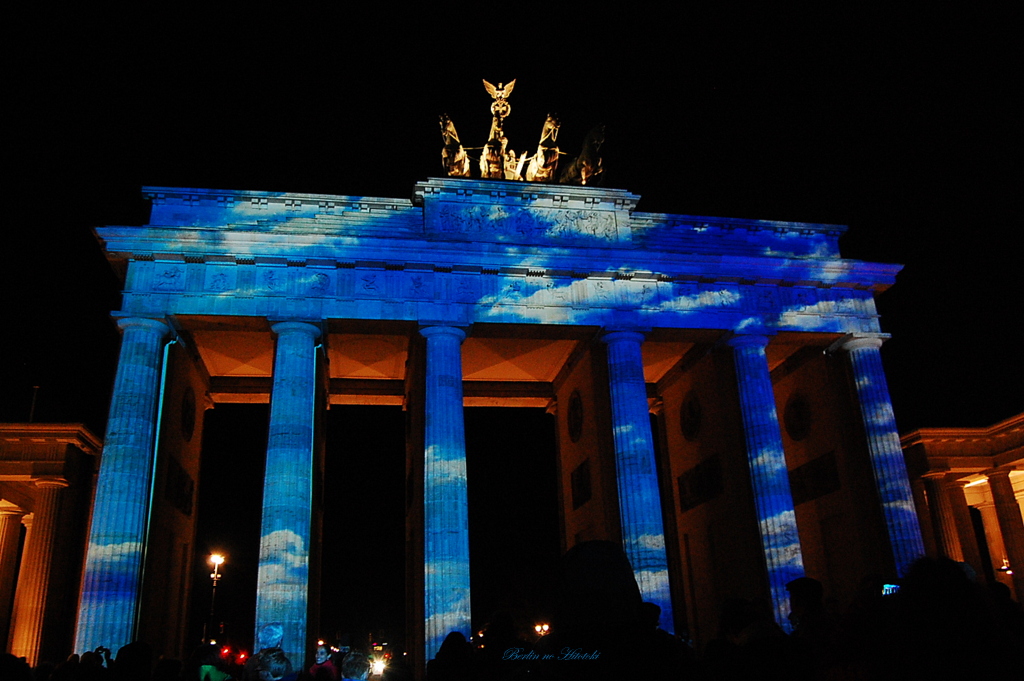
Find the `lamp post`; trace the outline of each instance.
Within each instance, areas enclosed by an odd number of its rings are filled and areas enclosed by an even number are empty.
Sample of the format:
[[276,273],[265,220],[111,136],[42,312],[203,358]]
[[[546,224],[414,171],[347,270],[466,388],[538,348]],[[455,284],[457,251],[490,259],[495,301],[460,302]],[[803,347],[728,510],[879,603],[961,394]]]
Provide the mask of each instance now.
[[214,566],[213,571],[210,576],[212,582],[211,603],[210,611],[207,626],[204,627],[204,641],[208,643],[209,639],[207,635],[208,631],[207,627],[214,622],[215,612],[215,606],[216,590],[218,583],[222,576],[219,570],[220,566],[226,561],[223,555],[214,553],[209,558],[209,562]]

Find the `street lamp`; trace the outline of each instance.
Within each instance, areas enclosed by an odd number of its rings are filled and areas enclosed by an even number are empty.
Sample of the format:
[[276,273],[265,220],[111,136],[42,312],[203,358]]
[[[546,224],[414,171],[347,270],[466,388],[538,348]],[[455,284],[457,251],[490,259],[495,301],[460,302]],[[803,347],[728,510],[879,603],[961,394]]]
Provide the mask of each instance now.
[[[221,554],[214,553],[210,555],[208,560],[214,567],[213,571],[210,575],[212,583],[211,606],[207,625],[214,623],[216,590],[218,583],[222,576],[219,571],[220,567],[225,561],[225,557]],[[204,640],[208,640],[206,634],[204,630]]]

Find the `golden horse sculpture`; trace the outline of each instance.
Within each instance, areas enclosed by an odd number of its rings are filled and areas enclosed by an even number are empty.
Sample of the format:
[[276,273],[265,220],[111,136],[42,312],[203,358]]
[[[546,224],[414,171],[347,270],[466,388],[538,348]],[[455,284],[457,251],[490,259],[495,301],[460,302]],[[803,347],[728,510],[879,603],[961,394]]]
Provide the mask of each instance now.
[[559,119],[549,113],[542,129],[542,133],[537,149],[526,170],[525,179],[530,182],[550,182],[554,180],[558,164],[558,158],[561,153],[556,143],[560,125]]
[[560,184],[586,185],[594,183],[595,178],[603,172],[602,159],[599,152],[605,138],[604,125],[599,125],[591,129],[584,141],[582,151],[579,157],[575,158],[564,170],[559,180]]
[[440,115],[440,124],[444,146],[442,150],[442,163],[449,177],[470,177],[471,165],[470,158],[461,144],[453,122],[447,115]]
[[[480,178],[536,182],[555,182],[582,185],[592,184],[603,170],[599,149],[604,140],[604,126],[595,127],[585,139],[583,152],[557,175],[559,156],[563,154],[556,143],[561,121],[551,113],[546,118],[536,152],[530,158],[525,151],[519,158],[509,146],[503,130],[503,121],[512,111],[507,99],[513,90],[516,80],[495,86],[484,79],[484,87],[493,100],[491,107],[492,119],[488,141],[482,149],[478,162]],[[443,166],[450,177],[470,177],[472,163],[460,141],[452,121],[447,115],[442,115],[440,119],[443,140],[442,159]]]

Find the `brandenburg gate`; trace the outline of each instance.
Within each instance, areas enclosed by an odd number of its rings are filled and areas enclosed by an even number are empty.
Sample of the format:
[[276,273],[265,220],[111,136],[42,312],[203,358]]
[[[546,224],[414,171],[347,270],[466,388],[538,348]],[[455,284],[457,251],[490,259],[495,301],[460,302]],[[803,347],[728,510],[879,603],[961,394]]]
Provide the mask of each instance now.
[[645,213],[635,210],[639,196],[619,189],[448,177],[416,183],[412,199],[146,187],[153,208],[148,225],[102,227],[96,232],[125,282],[122,307],[116,314],[123,338],[96,492],[77,626],[75,651],[124,645],[137,636],[181,647],[195,533],[191,492],[198,483],[203,412],[218,402],[270,402],[256,613],[257,626],[281,623],[288,657],[301,661],[307,649],[307,619],[316,607],[309,560],[318,544],[319,415],[333,404],[402,404],[407,411],[409,581],[418,654],[431,658],[448,631],[471,633],[467,486],[463,407],[479,405],[541,406],[556,413],[562,548],[594,538],[621,542],[643,597],[661,605],[665,629],[684,624],[695,638],[712,634],[720,600],[735,594],[769,600],[781,625],[789,612],[785,583],[804,574],[821,579],[833,594],[851,594],[864,573],[897,574],[924,552],[879,353],[883,340],[873,296],[891,285],[900,267],[842,259],[838,246],[842,226]]

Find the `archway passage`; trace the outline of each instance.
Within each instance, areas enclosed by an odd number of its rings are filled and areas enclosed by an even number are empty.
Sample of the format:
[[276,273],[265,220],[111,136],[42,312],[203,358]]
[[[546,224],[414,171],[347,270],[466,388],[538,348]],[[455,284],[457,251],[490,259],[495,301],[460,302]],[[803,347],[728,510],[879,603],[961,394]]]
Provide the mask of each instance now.
[[[370,634],[400,642],[405,638],[404,414],[399,406],[336,406],[324,414],[325,454],[322,478],[319,622],[309,630],[310,636],[337,642],[347,634],[350,642]],[[470,408],[466,410],[474,623],[479,629],[497,610],[508,610],[526,627],[536,618],[549,615],[555,564],[560,554],[555,446],[553,417],[540,409]],[[224,404],[207,413],[199,495],[194,584],[189,631],[191,644],[198,644],[205,635],[244,650],[252,650],[253,602],[258,564],[259,531],[267,418],[267,405]],[[218,588],[215,614],[210,615],[209,555],[218,552],[228,556]]]
[[500,610],[509,612],[520,627],[526,627],[550,617],[554,591],[555,571],[560,553],[557,462],[555,448],[554,418],[540,408],[481,408],[466,409],[466,418],[473,622],[477,631]]

